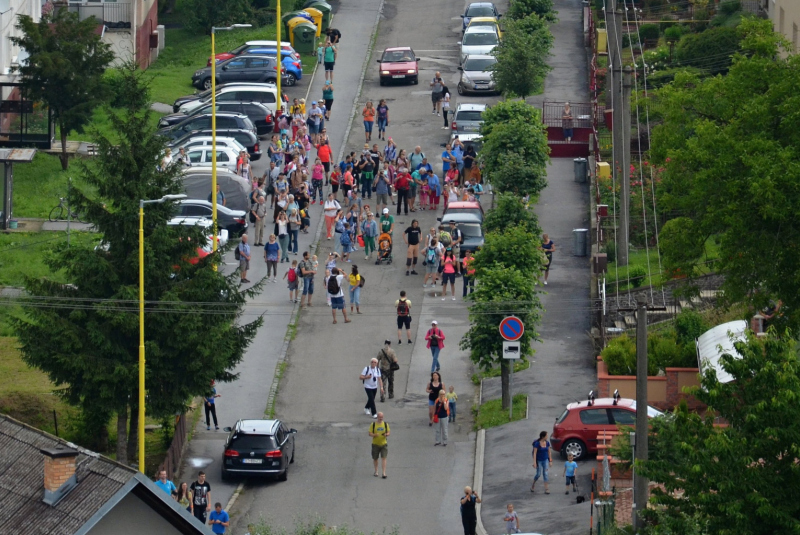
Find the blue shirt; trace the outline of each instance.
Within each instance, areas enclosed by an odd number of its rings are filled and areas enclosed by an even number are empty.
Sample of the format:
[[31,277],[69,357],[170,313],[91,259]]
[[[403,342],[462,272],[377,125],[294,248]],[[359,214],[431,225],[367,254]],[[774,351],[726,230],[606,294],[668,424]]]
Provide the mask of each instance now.
[[437,196],[441,196],[441,184],[438,176],[432,173],[428,173],[428,184],[431,191]]
[[443,162],[443,171],[445,172],[449,170],[450,168],[451,162],[449,161],[451,157],[453,157],[452,153],[449,151],[445,150],[442,154]]
[[576,462],[574,461],[567,461],[565,464],[565,476],[567,477],[573,477],[578,466]]
[[215,401],[216,389],[212,387],[210,396],[207,397],[206,400],[209,404],[215,404]]
[[427,169],[428,174],[429,174],[433,173],[433,169],[430,163],[425,164],[421,163],[415,168],[418,170],[424,167],[426,169]]
[[[214,510],[209,513],[209,520],[212,521],[218,520],[222,522],[229,522],[229,516],[227,512],[223,510],[218,513]],[[212,523],[211,528],[213,533],[222,535],[226,532],[226,527],[220,524]]]
[[463,164],[463,156],[464,154],[462,149],[458,146],[457,146],[451,150],[452,155],[455,156],[457,165],[458,164]]
[[166,480],[163,484],[160,479],[155,481],[156,485],[169,495],[172,495],[173,493],[177,493],[177,489],[173,482]]
[[267,256],[267,260],[272,261],[277,261],[279,254],[280,250],[280,246],[278,242],[272,243],[267,242],[264,247]]
[[249,244],[244,243],[240,243],[238,247],[239,247],[240,253],[243,259],[250,256],[251,254],[251,250]]
[[549,460],[549,452],[551,445],[549,441],[546,441],[546,444],[543,448],[540,444],[540,442],[538,439],[533,442],[533,447],[536,455],[536,459],[537,463]]

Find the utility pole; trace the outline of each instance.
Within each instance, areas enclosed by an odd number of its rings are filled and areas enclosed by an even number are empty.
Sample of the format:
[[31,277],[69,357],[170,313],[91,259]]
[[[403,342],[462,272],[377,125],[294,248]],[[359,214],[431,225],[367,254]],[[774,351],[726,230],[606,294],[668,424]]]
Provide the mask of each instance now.
[[[622,48],[622,23],[623,11],[617,4],[616,0],[608,0],[606,12],[608,21],[607,28],[608,35],[609,79],[607,86],[607,95],[610,99],[612,114],[612,169],[615,183],[621,184],[621,197],[619,215],[619,231],[616,237],[617,243],[617,265],[622,266],[628,265],[629,219],[628,203],[629,193],[629,174],[624,164],[626,148],[625,122],[624,117],[630,113],[629,97],[626,105],[621,52]],[[628,125],[628,145],[630,127]],[[629,144],[626,151],[629,152]]]
[[616,0],[606,0],[605,7],[605,17],[606,21],[608,66],[606,74],[606,88],[605,107],[609,110],[613,110],[616,97],[616,92],[614,89],[614,74],[613,69],[619,62],[619,54],[621,50],[621,39],[617,38],[620,33],[616,24],[615,11],[616,13]]
[[627,266],[629,253],[630,202],[630,171],[631,121],[631,102],[632,70],[630,65],[621,70],[622,78],[622,92],[620,116],[621,120],[618,139],[620,144],[619,177],[621,185],[620,216],[618,243],[618,266]]
[[[636,428],[635,457],[636,461],[646,461],[648,457],[648,417],[647,410],[648,406],[647,369],[648,358],[647,353],[647,306],[644,295],[637,298],[637,324],[636,347],[637,364],[636,381]],[[639,513],[647,508],[649,482],[644,476],[637,474],[634,478],[634,493],[632,522],[634,529],[634,533],[644,525]]]

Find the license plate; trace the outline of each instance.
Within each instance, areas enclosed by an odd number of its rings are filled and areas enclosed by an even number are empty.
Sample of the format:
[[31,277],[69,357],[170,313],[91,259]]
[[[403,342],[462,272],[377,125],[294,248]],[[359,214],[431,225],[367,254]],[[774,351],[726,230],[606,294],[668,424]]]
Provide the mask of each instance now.
[[474,132],[474,131],[478,131],[478,127],[471,126],[467,126],[463,128],[463,131]]
[[486,89],[488,88],[488,84],[484,84],[482,85],[476,84],[474,87],[475,90]]
[[262,464],[263,460],[261,459],[253,459],[245,458],[247,459],[243,459],[242,462],[244,464]]
[[392,78],[405,78],[405,75],[393,75]]

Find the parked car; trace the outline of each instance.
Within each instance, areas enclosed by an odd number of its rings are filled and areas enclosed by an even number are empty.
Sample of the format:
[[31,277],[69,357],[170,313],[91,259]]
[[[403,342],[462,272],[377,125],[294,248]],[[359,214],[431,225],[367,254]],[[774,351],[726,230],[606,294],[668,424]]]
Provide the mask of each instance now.
[[[180,112],[183,105],[190,102],[203,101],[203,103],[211,100],[211,89],[199,91],[191,95],[182,96],[177,98],[173,104],[173,112],[176,113]],[[216,88],[218,96],[230,90],[230,88],[235,87],[241,92],[253,87],[259,88],[263,88],[268,84],[258,83],[235,82],[226,84],[218,84]],[[226,100],[251,101],[256,101],[266,103],[262,98],[252,98],[252,96],[242,95],[237,94],[235,98],[229,98]],[[288,102],[288,96],[282,92],[284,102]],[[273,93],[277,94],[277,87]],[[270,109],[274,107],[274,100]]]
[[480,218],[482,224],[484,216],[484,211],[480,203],[476,201],[458,201],[456,202],[450,202],[441,219],[443,221],[447,222],[449,221],[448,217],[452,215],[461,214],[463,213],[473,215]]
[[459,213],[452,213],[436,219],[447,226],[452,221],[456,223],[462,234],[462,242],[460,246],[460,254],[462,258],[467,250],[473,252],[484,245],[484,235],[482,227],[483,218],[483,214],[477,215],[472,213],[463,212]]
[[[212,117],[210,113],[188,117],[179,123],[171,126],[159,129],[156,133],[174,140],[186,134],[197,130],[210,129]],[[247,116],[239,114],[229,113],[216,113],[216,124],[217,130],[222,129],[237,129],[249,131],[257,136],[257,129]]]
[[[231,101],[242,102],[258,102],[263,104],[272,112],[276,111],[278,107],[277,100],[277,86],[272,83],[258,83],[248,84],[228,84],[223,88],[218,90],[216,97],[217,102]],[[207,95],[202,99],[186,101],[181,105],[178,111],[187,114],[196,108],[202,106],[211,102],[210,90]],[[284,96],[284,103],[288,102],[288,97]]]
[[484,26],[479,27],[469,28],[465,31],[461,42],[458,42],[461,46],[459,58],[459,65],[462,65],[468,55],[490,55],[492,51],[499,43],[499,35],[493,30]]
[[463,65],[459,67],[462,72],[457,88],[458,94],[463,95],[471,93],[495,93],[496,91],[492,68],[497,62],[496,57],[489,55],[468,55],[464,61]]
[[[213,140],[212,136],[194,136],[196,137],[180,138],[184,140],[182,145],[170,145],[174,153],[178,149],[182,147],[187,151],[192,148],[198,146],[204,146],[211,145]],[[237,151],[244,150],[248,150],[244,146],[235,139],[230,137],[226,137],[216,136],[216,143],[217,147],[226,147]]]
[[[187,151],[187,155],[191,163],[191,167],[206,167],[210,168],[212,165],[212,145],[205,145],[203,146],[197,146],[192,148]],[[224,168],[235,172],[239,152],[231,148],[217,146],[217,152],[216,161],[218,168]]]
[[[252,192],[252,182],[224,168],[219,168],[216,173],[217,184],[224,195],[224,205],[227,209],[249,212],[251,205],[250,196]],[[213,198],[211,194],[213,178],[211,169],[207,167],[194,168],[190,167],[182,170],[180,179],[183,190],[189,200],[190,199],[212,202]]]
[[[216,79],[219,83],[242,82],[276,82],[278,76],[277,59],[264,56],[246,56],[233,58],[217,64],[215,69]],[[192,85],[201,89],[209,89],[211,85],[211,67],[206,67],[195,72],[192,77]]]
[[[213,222],[204,218],[194,217],[176,216],[168,221],[167,224],[171,226],[182,225],[203,227],[206,231],[207,235],[207,243],[200,246],[209,250],[213,247],[212,241],[213,231]],[[223,247],[228,243],[229,234],[227,230],[218,227],[218,247]]]
[[475,17],[471,18],[468,24],[466,29],[473,27],[487,27],[493,29],[497,33],[499,38],[502,39],[503,35],[502,30],[500,27],[498,19],[494,17]]
[[[253,123],[257,130],[257,134],[261,136],[269,134],[274,131],[274,119],[273,114],[266,105],[259,102],[219,101],[216,105],[217,113],[222,112],[246,115]],[[158,126],[162,128],[171,126],[181,122],[186,119],[187,115],[182,113],[176,113],[163,116],[159,121]],[[210,102],[207,103],[189,112],[188,116],[193,116],[205,114],[210,114],[212,107]]]
[[462,33],[466,30],[470,22],[473,17],[491,17],[498,19],[502,16],[498,11],[495,5],[489,2],[476,2],[468,5],[463,15],[461,15],[462,19]]
[[289,465],[294,462],[296,429],[291,429],[279,420],[240,420],[232,427],[225,427],[224,430],[229,433],[224,445],[221,472],[222,479],[227,480],[234,476],[275,476],[281,481],[286,481],[288,477]]
[[[247,52],[252,49],[268,47],[275,48],[277,47],[277,41],[273,40],[255,40],[253,41],[249,41],[233,50],[232,51],[220,53],[215,55],[217,63],[233,58]],[[301,57],[299,53],[295,51],[290,42],[282,41],[281,46],[282,56],[284,53],[289,54],[294,54],[299,58]],[[206,65],[210,68],[211,62],[210,57]]]
[[[227,230],[229,236],[238,237],[247,231],[248,225],[248,215],[246,211],[240,210],[234,210],[218,204],[217,209],[217,220],[218,228]],[[192,217],[212,220],[212,203],[205,200],[193,199],[182,199],[176,206],[177,210],[176,217]]]
[[[291,52],[281,51],[281,62],[285,72],[283,80],[285,85],[288,87],[294,86],[298,80],[302,79],[302,72],[303,66],[299,56]],[[277,57],[277,49],[274,46],[270,47],[259,47],[251,48],[243,52],[240,56],[257,55],[272,57]]]
[[[240,129],[222,129],[218,128],[216,131],[217,138],[225,137],[232,138],[239,142],[249,152],[251,161],[256,161],[260,159],[262,155],[259,138],[251,129],[246,130]],[[185,144],[193,138],[198,137],[211,137],[212,132],[209,127],[208,129],[196,130],[189,133],[169,144],[170,147],[179,147]]]
[[483,122],[482,113],[487,109],[487,105],[483,104],[463,104],[459,103],[456,108],[451,125],[451,141],[457,137],[465,144],[480,142],[480,126]]
[[[621,398],[616,391],[614,397],[594,399],[594,395],[590,391],[589,398],[585,401],[568,404],[563,412],[555,421],[550,441],[553,449],[560,452],[563,457],[571,453],[577,460],[596,453],[598,443],[597,436],[599,431],[616,431],[618,425],[635,425],[637,403],[634,399]],[[652,407],[647,406],[648,418],[664,416],[662,412]]]
[[416,57],[414,51],[409,47],[394,47],[385,49],[381,58],[376,61],[380,64],[379,69],[379,81],[381,86],[390,81],[409,81],[413,84],[417,84],[419,75],[418,66],[419,59]]

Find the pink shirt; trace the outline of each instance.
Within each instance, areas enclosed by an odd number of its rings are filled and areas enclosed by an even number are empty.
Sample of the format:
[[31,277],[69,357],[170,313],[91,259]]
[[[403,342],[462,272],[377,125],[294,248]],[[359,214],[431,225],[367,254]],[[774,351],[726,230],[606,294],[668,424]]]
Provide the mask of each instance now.
[[324,178],[324,168],[320,163],[319,165],[315,165],[312,172],[312,179],[319,180],[323,180]]

